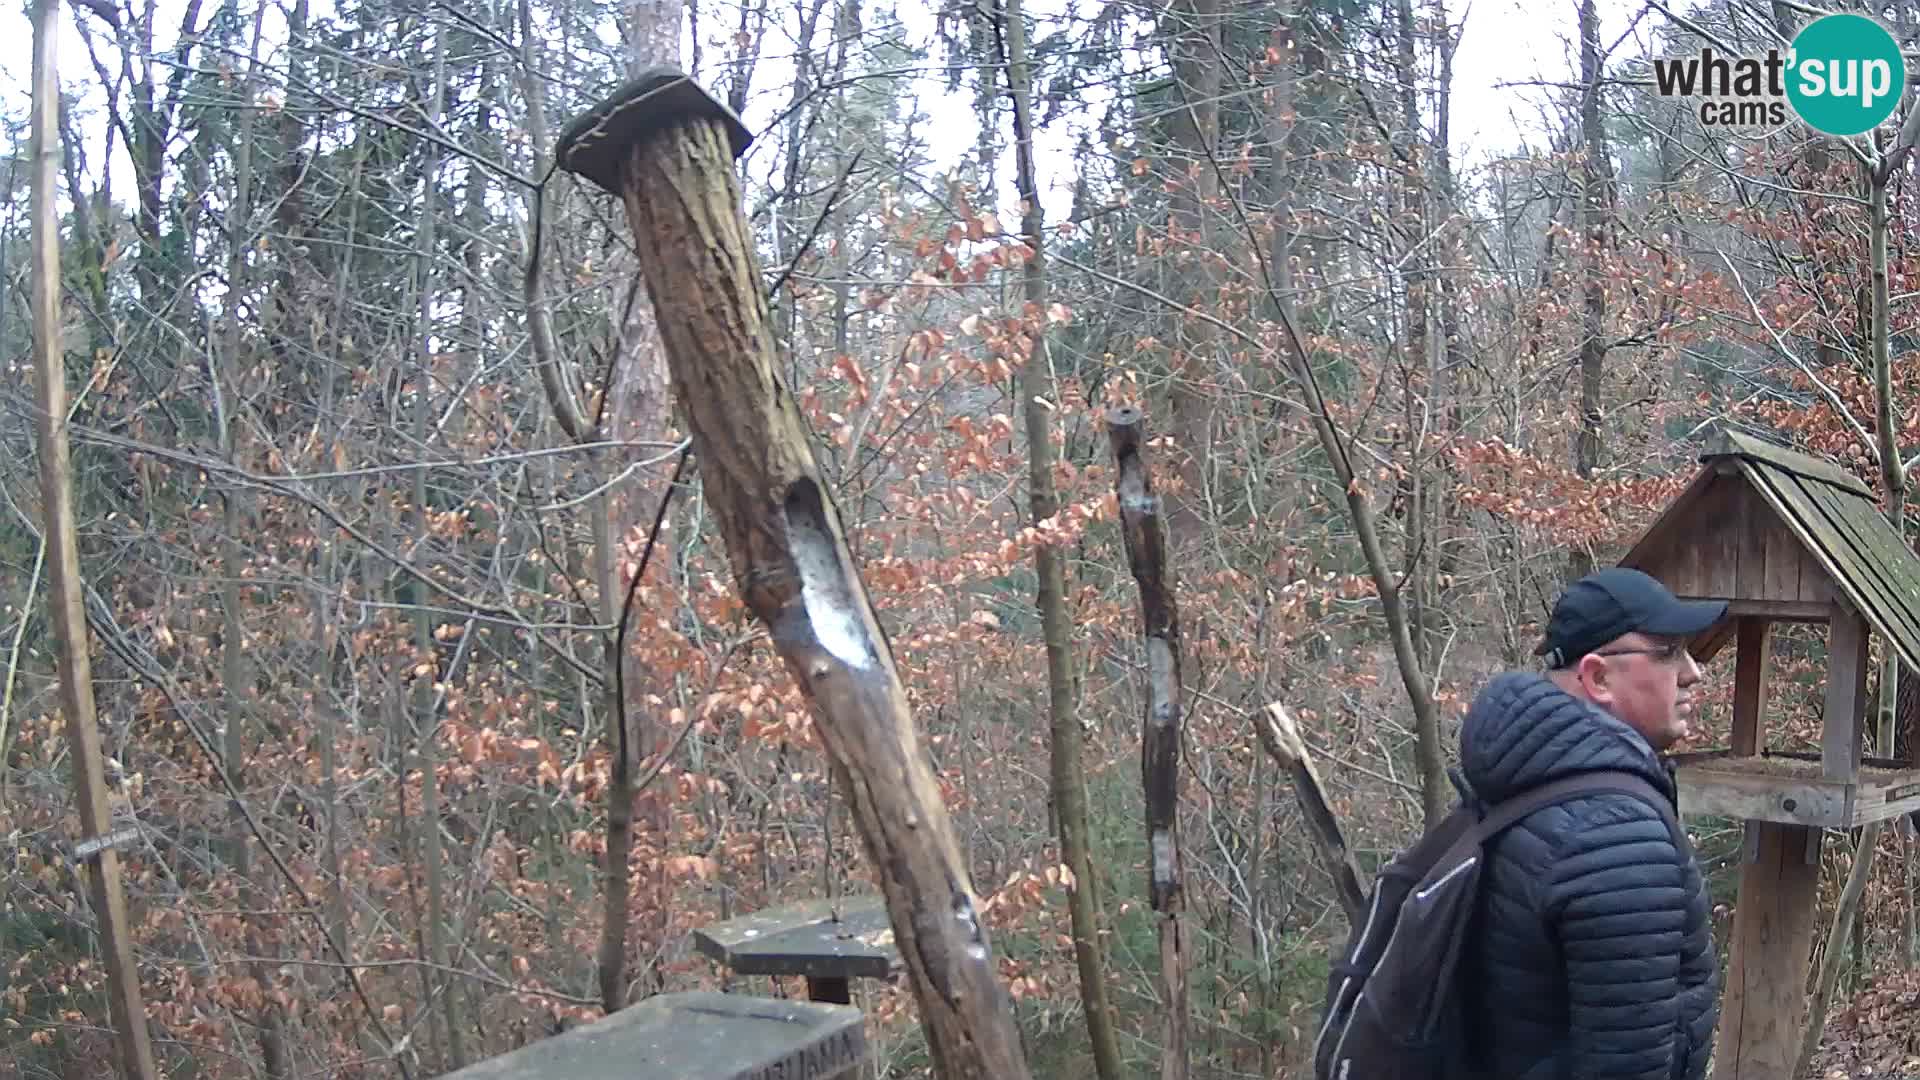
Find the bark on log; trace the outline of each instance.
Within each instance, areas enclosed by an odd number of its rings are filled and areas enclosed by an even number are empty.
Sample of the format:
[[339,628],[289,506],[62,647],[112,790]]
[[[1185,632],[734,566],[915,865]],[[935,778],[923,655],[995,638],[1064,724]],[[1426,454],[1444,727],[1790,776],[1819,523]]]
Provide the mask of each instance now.
[[875,864],[897,944],[912,983],[936,1068],[942,1077],[1023,1078],[1030,1076],[1007,995],[996,977],[989,935],[886,640],[853,562],[839,518],[812,454],[794,396],[777,376],[768,305],[732,162],[749,138],[734,114],[672,68],[653,68],[569,126],[558,148],[560,166],[588,177],[624,199],[667,352],[673,389],[684,411],[707,497],[723,535],[737,587],[812,704],[821,739],[840,773],[867,851]]
[[1364,876],[1345,839],[1337,818],[1330,807],[1310,755],[1290,714],[1279,703],[1272,703],[1254,714],[1256,733],[1268,752],[1289,775],[1324,867],[1333,879],[1339,900],[1350,922],[1356,922],[1363,917],[1367,901],[1367,891],[1363,884]]
[[1160,499],[1154,494],[1149,470],[1142,456],[1144,416],[1134,408],[1117,408],[1106,414],[1109,439],[1116,472],[1116,491],[1123,537],[1131,570],[1139,588],[1149,675],[1149,697],[1142,734],[1141,762],[1149,852],[1149,894],[1158,925],[1165,1018],[1161,1075],[1164,1080],[1178,1080],[1188,1075],[1188,991],[1183,913],[1182,859],[1178,828],[1178,773],[1183,710],[1178,611],[1174,573],[1168,568]]

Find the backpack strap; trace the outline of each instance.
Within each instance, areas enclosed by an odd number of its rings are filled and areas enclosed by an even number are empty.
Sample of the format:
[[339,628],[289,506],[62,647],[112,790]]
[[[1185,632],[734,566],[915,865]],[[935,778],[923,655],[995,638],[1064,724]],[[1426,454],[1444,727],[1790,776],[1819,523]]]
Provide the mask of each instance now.
[[1643,776],[1623,771],[1602,770],[1573,774],[1528,790],[1493,807],[1474,827],[1476,840],[1483,843],[1535,811],[1581,795],[1605,792],[1633,795],[1654,806],[1668,826],[1670,835],[1683,859],[1689,850],[1685,835],[1676,818],[1671,800]]

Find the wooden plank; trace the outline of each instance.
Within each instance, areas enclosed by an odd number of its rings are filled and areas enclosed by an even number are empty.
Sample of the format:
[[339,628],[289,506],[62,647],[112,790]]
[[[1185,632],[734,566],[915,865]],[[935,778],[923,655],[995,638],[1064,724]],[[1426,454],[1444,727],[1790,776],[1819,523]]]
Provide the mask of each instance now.
[[1777,476],[1772,479],[1814,539],[1815,549],[1853,585],[1858,594],[1860,611],[1882,614],[1890,609],[1891,599],[1886,593],[1882,577],[1873,567],[1871,557],[1847,525],[1847,512],[1829,497],[1835,494],[1829,486],[1792,476]]
[[[1774,511],[1778,522],[1790,532],[1804,550],[1815,554],[1816,558],[1810,569],[1816,565],[1843,597],[1861,611],[1866,608],[1857,582],[1848,575],[1844,567],[1832,562],[1832,558],[1809,528],[1808,521],[1820,518],[1819,512],[1808,503],[1789,477],[1779,477],[1780,484],[1776,486],[1774,477],[1757,468],[1748,474],[1754,483],[1754,489]],[[1777,550],[1770,545],[1768,556],[1769,591],[1782,586],[1789,575],[1794,581],[1795,596],[1799,594],[1802,559],[1794,552],[1789,566],[1789,552]]]
[[1888,605],[1885,614],[1900,613],[1910,625],[1920,625],[1920,592],[1903,579],[1900,569],[1911,557],[1893,534],[1877,507],[1865,500],[1848,498],[1823,485],[1801,480],[1796,480],[1809,502],[1822,512],[1827,528],[1834,541],[1849,544],[1857,564],[1867,573]]
[[1748,600],[1773,600],[1784,601],[1791,598],[1772,595],[1766,591],[1766,555],[1769,542],[1781,537],[1791,542],[1792,538],[1776,525],[1773,513],[1753,489],[1752,483],[1742,474],[1729,482],[1735,487],[1736,503],[1734,514],[1738,559],[1735,590],[1728,596]]
[[1734,595],[1737,589],[1737,537],[1727,518],[1735,511],[1737,498],[1735,487],[1742,482],[1736,477],[1717,477],[1697,498],[1688,517],[1686,530],[1677,540],[1680,546],[1671,562],[1675,569],[1671,579],[1661,579],[1674,593],[1684,596],[1713,597]]
[[1831,613],[1831,601],[1816,602],[1796,600],[1761,600],[1736,598],[1728,600],[1728,614],[1735,617],[1750,616],[1774,622],[1799,622],[1804,623],[1825,622]]
[[704,992],[657,995],[593,1022],[446,1075],[443,1080],[677,1080],[689,1077],[716,1080],[822,1080],[853,1077],[869,1053],[861,1011],[850,1006]]
[[1744,616],[1737,619],[1737,644],[1732,736],[1732,748],[1735,755],[1752,756],[1764,745],[1763,721],[1766,702],[1766,683],[1771,667],[1771,623],[1765,619]]
[[1830,604],[1837,595],[1832,576],[1813,553],[1804,548],[1799,548],[1801,567],[1799,577],[1799,593],[1802,603],[1819,604]]
[[1739,773],[1708,767],[1696,766],[1676,768],[1680,812],[1687,817],[1720,817],[1816,827],[1844,828],[1849,821],[1847,784],[1752,773]]
[[1852,824],[1858,826],[1877,821],[1889,820],[1920,809],[1920,770],[1903,770],[1891,775],[1877,772],[1863,776],[1856,789],[1852,814]]
[[[1872,770],[1886,770],[1903,771],[1908,767],[1906,763],[1893,758],[1877,756],[1863,753],[1861,758],[1862,766],[1862,777],[1872,775]],[[1799,751],[1769,750],[1764,753],[1768,762],[1779,762],[1783,760],[1803,761],[1817,767],[1822,759],[1822,754]]]
[[1681,493],[1672,500],[1620,561],[1619,565],[1636,568],[1662,581],[1671,570],[1672,560],[1678,550],[1686,545],[1686,529],[1694,519],[1693,501],[1716,480],[1715,469],[1708,467],[1700,470]]
[[1733,751],[1728,748],[1715,748],[1675,753],[1670,755],[1668,759],[1677,769],[1693,765],[1701,765],[1734,757]]
[[1740,889],[1730,940],[1730,960],[1715,1053],[1714,1080],[1776,1080],[1793,1075],[1804,1017],[1803,990],[1813,941],[1819,871],[1818,860],[1805,858],[1810,846],[1820,843],[1820,831],[1765,821],[1758,824],[1758,858],[1743,865]]
[[1762,599],[1799,601],[1805,541],[1782,519],[1788,512],[1782,501],[1757,477],[1749,476],[1750,489],[1770,511],[1767,517],[1772,527],[1764,535]]
[[1873,498],[1873,491],[1866,482],[1833,462],[1736,432],[1727,432],[1722,447],[1715,454],[1732,453],[1759,460],[1784,471],[1819,480],[1864,497]]
[[1874,500],[1850,497],[1802,480],[1802,485],[1810,490],[1837,523],[1846,529],[1868,564],[1878,575],[1891,596],[1910,614],[1920,614],[1920,566]]
[[[1831,545],[1848,547],[1852,555],[1852,573],[1858,575],[1863,599],[1876,607],[1861,607],[1863,613],[1872,616],[1889,640],[1913,664],[1920,653],[1920,578],[1916,578],[1914,555],[1899,542],[1877,509],[1863,500],[1848,500],[1822,485],[1796,480],[1810,500],[1818,505],[1826,523]],[[1846,553],[1835,551],[1844,565]]]
[[1730,615],[1723,618],[1707,631],[1695,637],[1689,645],[1689,650],[1697,663],[1703,667],[1712,661],[1719,651],[1734,639],[1734,633],[1738,619]]
[[1822,737],[1822,766],[1828,780],[1847,781],[1857,776],[1861,762],[1862,745],[1860,725],[1866,690],[1868,630],[1864,617],[1844,605],[1836,605],[1828,630],[1828,664]]

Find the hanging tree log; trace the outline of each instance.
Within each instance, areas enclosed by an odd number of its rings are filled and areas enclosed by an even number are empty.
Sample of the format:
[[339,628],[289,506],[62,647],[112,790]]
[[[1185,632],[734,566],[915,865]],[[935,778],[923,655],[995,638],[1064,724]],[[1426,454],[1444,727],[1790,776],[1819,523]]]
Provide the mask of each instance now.
[[732,162],[751,139],[736,115],[674,68],[651,67],[568,126],[557,147],[558,165],[622,197],[658,318],[675,395],[684,411],[705,491],[723,536],[737,587],[806,695],[878,876],[896,941],[913,987],[936,1068],[942,1076],[1024,1080],[1029,1074],[1008,997],[996,977],[989,936],[939,790],[911,717],[893,658],[852,560],[837,512],[809,447],[796,401],[777,375],[769,309]]
[[1184,906],[1178,825],[1179,757],[1183,712],[1178,613],[1173,572],[1168,568],[1160,499],[1153,492],[1150,474],[1142,455],[1144,418],[1139,410],[1122,406],[1107,413],[1107,429],[1116,472],[1116,493],[1123,538],[1131,570],[1139,587],[1150,691],[1142,735],[1142,776],[1149,847],[1149,897],[1158,924],[1166,1027],[1162,1055],[1162,1080],[1180,1080],[1188,1075],[1186,946],[1181,917]]

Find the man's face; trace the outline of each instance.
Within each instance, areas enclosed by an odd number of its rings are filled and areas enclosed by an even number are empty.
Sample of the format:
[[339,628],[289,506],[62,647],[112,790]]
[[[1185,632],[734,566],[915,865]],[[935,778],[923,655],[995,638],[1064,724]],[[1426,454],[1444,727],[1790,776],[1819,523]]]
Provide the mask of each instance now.
[[1656,751],[1664,750],[1687,735],[1693,710],[1691,688],[1700,681],[1701,672],[1682,640],[1631,633],[1614,640],[1582,658],[1578,665],[1580,681],[1589,698],[1644,735]]

